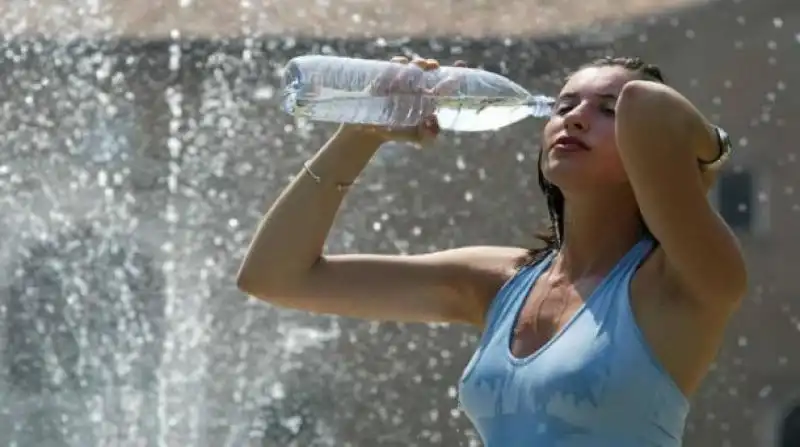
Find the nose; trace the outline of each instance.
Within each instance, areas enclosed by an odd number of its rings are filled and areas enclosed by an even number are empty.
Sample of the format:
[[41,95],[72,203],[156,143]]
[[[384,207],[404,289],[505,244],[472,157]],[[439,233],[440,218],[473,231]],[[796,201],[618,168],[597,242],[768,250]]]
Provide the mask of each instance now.
[[579,104],[570,110],[564,117],[564,122],[565,126],[568,130],[572,130],[585,132],[589,130],[589,121],[586,104]]

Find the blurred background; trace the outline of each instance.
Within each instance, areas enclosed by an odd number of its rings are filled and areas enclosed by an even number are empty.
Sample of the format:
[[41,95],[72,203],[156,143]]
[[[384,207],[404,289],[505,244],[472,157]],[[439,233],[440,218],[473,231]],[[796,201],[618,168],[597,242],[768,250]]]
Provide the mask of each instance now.
[[[448,63],[460,58],[511,77],[527,88],[554,95],[564,75],[585,61],[604,55],[638,55],[662,67],[669,81],[729,132],[738,149],[710,197],[742,239],[751,271],[751,292],[728,332],[726,344],[694,402],[685,439],[688,447],[800,447],[800,236],[800,166],[796,125],[800,111],[800,4],[793,0],[406,0],[33,0],[2,2],[0,153],[1,305],[0,322],[0,445],[21,447],[158,446],[292,447],[331,446],[479,446],[476,434],[457,406],[455,386],[477,340],[477,331],[459,326],[381,324],[278,310],[235,291],[233,276],[260,215],[333,128],[297,122],[277,109],[281,66],[296,54],[319,53],[383,59],[400,54],[418,54]],[[347,200],[328,245],[329,252],[418,252],[471,244],[531,244],[546,215],[536,184],[535,159],[542,122],[531,119],[494,133],[444,135],[432,150],[420,151],[397,145],[384,148]]]

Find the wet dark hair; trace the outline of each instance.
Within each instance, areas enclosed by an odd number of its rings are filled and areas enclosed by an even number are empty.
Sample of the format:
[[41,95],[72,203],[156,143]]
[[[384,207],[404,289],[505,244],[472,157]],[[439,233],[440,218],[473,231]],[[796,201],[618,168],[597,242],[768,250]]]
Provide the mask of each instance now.
[[[542,151],[540,150],[537,160],[538,184],[545,197],[550,221],[548,229],[537,235],[537,239],[544,242],[545,246],[530,249],[520,265],[529,265],[537,263],[552,251],[558,250],[562,244],[564,231],[564,207],[565,199],[563,194],[559,188],[551,183],[545,178],[542,168]],[[639,75],[642,79],[666,84],[666,80],[657,66],[645,62],[637,57],[607,57],[594,60],[579,67],[573,74],[586,68],[599,67],[621,67]]]

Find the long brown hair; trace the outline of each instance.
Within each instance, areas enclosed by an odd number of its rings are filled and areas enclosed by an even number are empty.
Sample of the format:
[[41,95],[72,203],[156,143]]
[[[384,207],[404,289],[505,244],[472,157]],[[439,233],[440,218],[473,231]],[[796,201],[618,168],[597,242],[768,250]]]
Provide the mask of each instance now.
[[[529,249],[527,254],[520,265],[530,265],[540,262],[549,252],[559,250],[563,241],[564,229],[564,210],[565,198],[560,189],[545,178],[542,168],[542,157],[543,151],[540,150],[537,161],[538,181],[539,186],[545,197],[550,221],[547,230],[538,234],[536,238],[545,243],[543,247]],[[657,66],[646,63],[638,57],[607,57],[592,61],[579,67],[574,73],[586,68],[597,67],[621,67],[637,74],[643,79],[662,83],[666,83],[661,71]]]

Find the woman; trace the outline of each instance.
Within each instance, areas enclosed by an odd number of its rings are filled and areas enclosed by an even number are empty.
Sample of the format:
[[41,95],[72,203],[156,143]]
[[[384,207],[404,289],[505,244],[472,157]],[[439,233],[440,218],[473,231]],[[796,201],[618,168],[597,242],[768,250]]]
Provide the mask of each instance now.
[[[359,255],[322,256],[322,247],[345,192],[382,143],[392,139],[419,142],[436,135],[436,120],[427,120],[417,130],[400,132],[345,126],[314,156],[266,214],[239,272],[238,285],[243,291],[274,304],[316,312],[386,320],[469,323],[483,328],[483,337],[460,382],[460,402],[488,447],[579,446],[680,446],[690,397],[702,380],[721,343],[725,325],[746,291],[746,266],[734,235],[705,198],[714,170],[730,149],[722,133],[709,124],[686,98],[665,85],[658,69],[637,59],[617,58],[593,62],[572,73],[558,97],[553,116],[545,125],[538,169],[553,224],[544,249],[475,246],[409,256]],[[414,60],[422,69],[436,69],[436,61]]]

